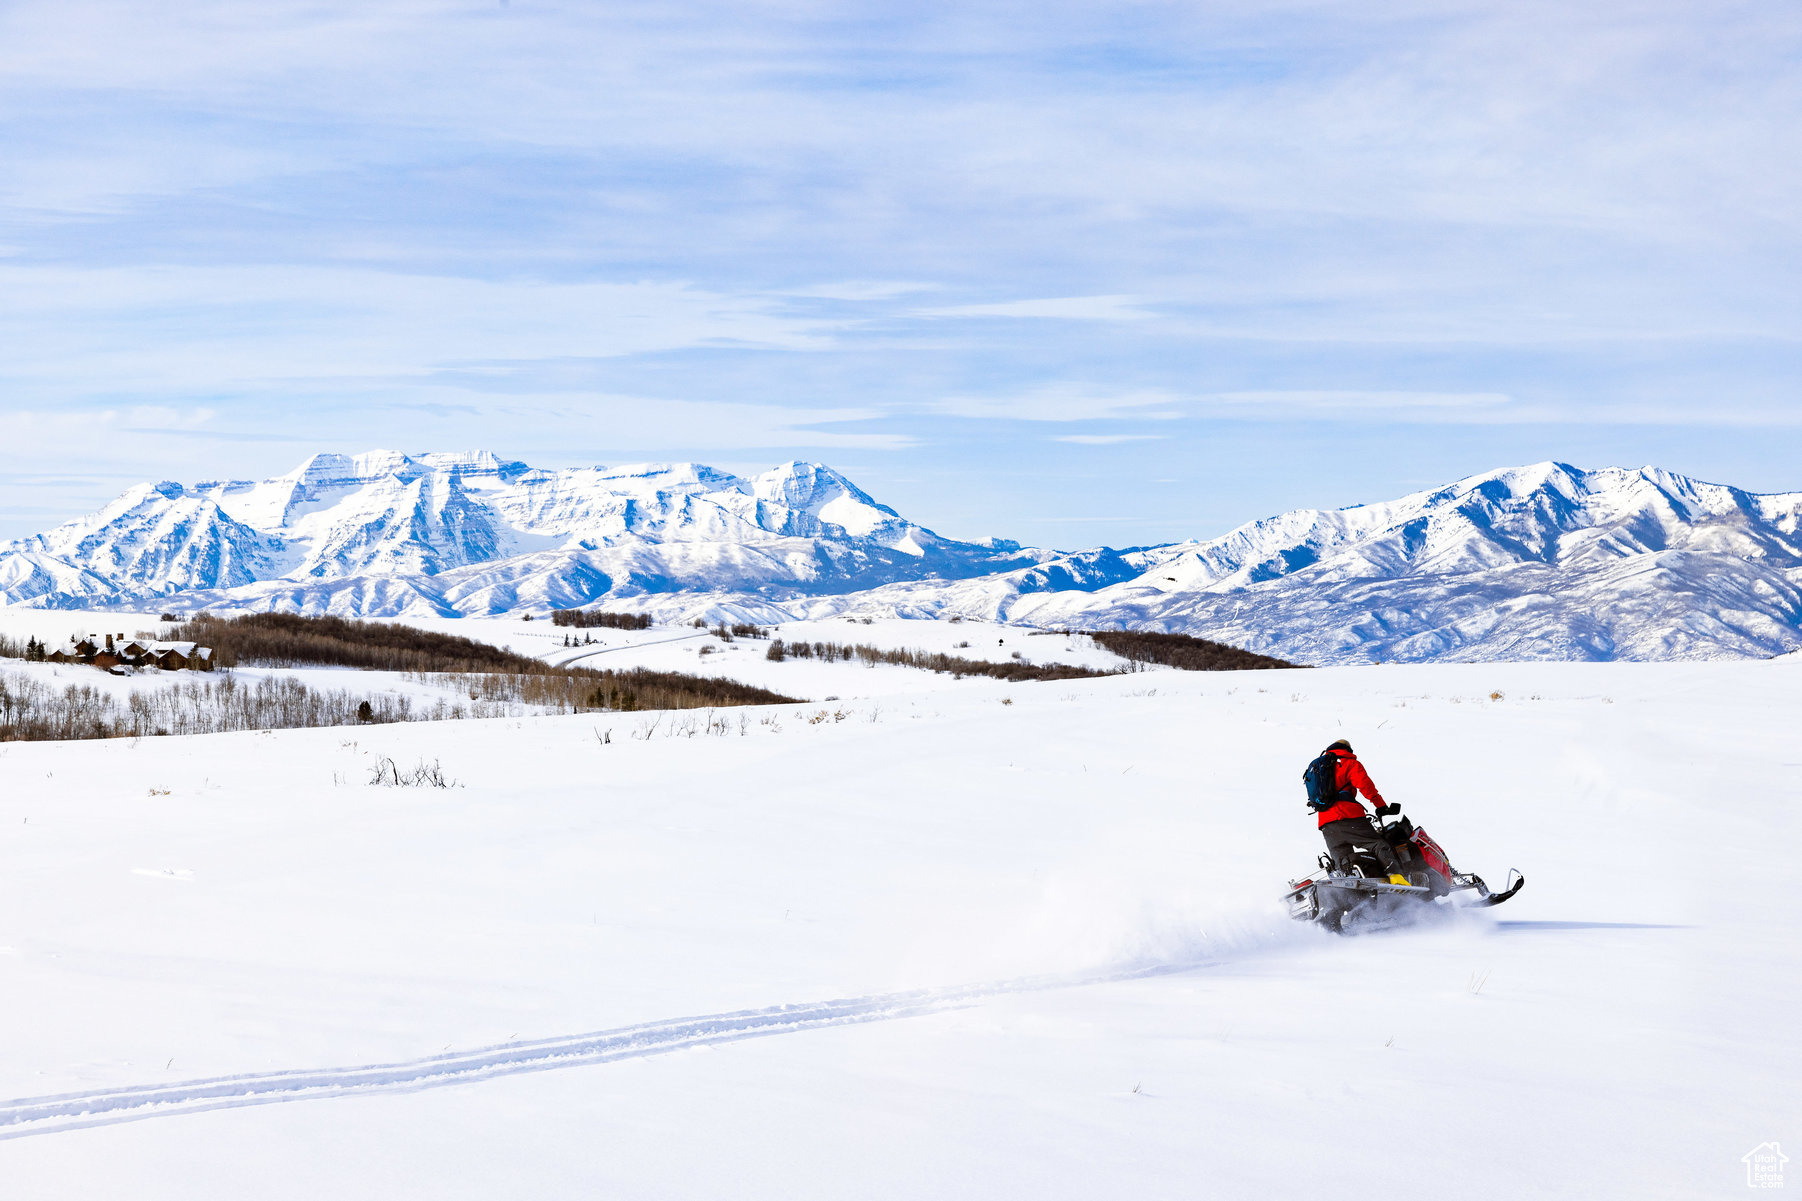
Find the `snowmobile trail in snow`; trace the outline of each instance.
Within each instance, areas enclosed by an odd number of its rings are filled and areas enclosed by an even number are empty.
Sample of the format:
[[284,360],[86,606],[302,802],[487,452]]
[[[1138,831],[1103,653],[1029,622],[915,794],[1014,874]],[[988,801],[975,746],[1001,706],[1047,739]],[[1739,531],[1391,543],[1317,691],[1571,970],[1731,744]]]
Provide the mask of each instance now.
[[1583,930],[1658,930],[1691,929],[1695,927],[1678,924],[1617,922],[1574,921],[1497,921],[1494,926],[1499,933],[1526,931]]
[[1130,981],[1197,970],[1221,961],[1147,965],[1086,974],[1032,977],[980,985],[909,991],[671,1019],[583,1034],[494,1045],[399,1062],[228,1076],[0,1101],[0,1140],[205,1111],[307,1100],[412,1091],[471,1083],[503,1076],[644,1058],[689,1048],[824,1028],[922,1016],[964,1007],[1003,995]]

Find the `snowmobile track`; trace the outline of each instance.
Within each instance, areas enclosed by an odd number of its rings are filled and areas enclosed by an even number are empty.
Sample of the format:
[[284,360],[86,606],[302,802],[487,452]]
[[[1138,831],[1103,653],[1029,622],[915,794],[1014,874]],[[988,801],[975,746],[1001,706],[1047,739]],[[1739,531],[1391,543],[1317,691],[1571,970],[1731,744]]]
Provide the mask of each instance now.
[[672,1019],[584,1034],[502,1044],[393,1063],[236,1075],[0,1102],[0,1140],[219,1109],[327,1098],[413,1091],[477,1082],[502,1076],[644,1058],[695,1047],[823,1028],[921,1016],[967,1006],[989,997],[1132,980],[1189,971],[1207,963],[1135,967],[1098,974],[1037,977],[956,988],[902,992]]

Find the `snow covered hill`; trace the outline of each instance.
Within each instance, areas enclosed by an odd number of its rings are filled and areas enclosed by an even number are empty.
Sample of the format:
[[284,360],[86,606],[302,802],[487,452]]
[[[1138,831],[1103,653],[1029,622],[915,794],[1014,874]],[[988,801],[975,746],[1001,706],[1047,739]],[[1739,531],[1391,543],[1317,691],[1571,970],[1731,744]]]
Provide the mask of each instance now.
[[454,617],[603,603],[679,618],[774,621],[835,616],[960,617],[1049,627],[1140,627],[1198,634],[1307,663],[1531,659],[1690,659],[1758,657],[1802,649],[1802,493],[1758,495],[1649,468],[1585,471],[1555,462],[1490,472],[1396,500],[1335,511],[1299,510],[1249,524],[1218,538],[1123,551],[1100,547],[1071,553],[946,539],[881,505],[832,468],[795,461],[748,480],[695,463],[545,471],[488,454],[317,455],[286,475],[258,482],[140,485],[94,515],[0,548],[0,602],[51,608],[267,608],[375,616]]

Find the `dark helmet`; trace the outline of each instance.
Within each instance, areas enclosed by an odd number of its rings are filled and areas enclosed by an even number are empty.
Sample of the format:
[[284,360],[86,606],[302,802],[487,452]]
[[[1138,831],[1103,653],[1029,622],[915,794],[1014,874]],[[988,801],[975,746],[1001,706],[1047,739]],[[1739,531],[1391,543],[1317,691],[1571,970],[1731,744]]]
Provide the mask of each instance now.
[[1338,739],[1330,744],[1326,749],[1327,751],[1342,750],[1352,754],[1352,747],[1348,740],[1342,739]]

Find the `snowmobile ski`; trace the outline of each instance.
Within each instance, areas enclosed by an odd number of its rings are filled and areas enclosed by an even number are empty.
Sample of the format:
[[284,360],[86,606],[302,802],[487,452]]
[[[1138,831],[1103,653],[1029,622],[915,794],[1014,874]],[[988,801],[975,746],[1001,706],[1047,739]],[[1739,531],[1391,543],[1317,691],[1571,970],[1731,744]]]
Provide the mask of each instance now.
[[1510,869],[1508,886],[1501,892],[1493,892],[1482,886],[1481,879],[1476,880],[1480,892],[1479,899],[1472,903],[1472,907],[1484,907],[1498,905],[1510,899],[1520,891],[1524,884],[1524,877],[1518,870]]

